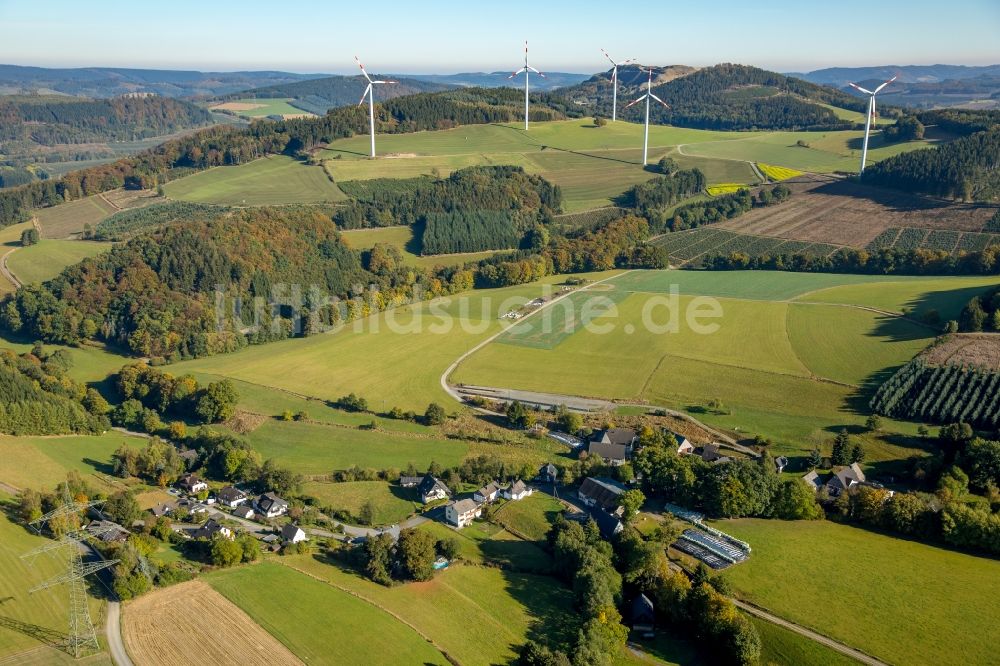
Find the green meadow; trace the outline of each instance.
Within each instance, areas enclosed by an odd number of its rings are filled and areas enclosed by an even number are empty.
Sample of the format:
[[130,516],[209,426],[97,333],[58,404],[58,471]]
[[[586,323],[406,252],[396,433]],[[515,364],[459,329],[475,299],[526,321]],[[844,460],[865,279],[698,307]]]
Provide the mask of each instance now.
[[1000,637],[1000,630],[989,610],[1000,592],[1000,563],[993,559],[970,555],[826,521],[815,522],[743,519],[718,522],[717,527],[751,544],[753,553],[749,560],[726,571],[726,575],[740,597],[753,602],[778,615],[814,629],[890,663],[956,665],[991,662]]
[[[87,482],[103,490],[109,489],[109,484],[101,478],[111,473],[111,458],[114,451],[124,443],[136,448],[144,446],[146,440],[111,431],[102,435],[33,436],[15,437],[0,435],[0,481],[18,488],[51,489],[64,480],[70,470],[77,470]],[[94,476],[95,472],[102,476]]]
[[65,268],[80,262],[86,258],[95,256],[111,248],[113,244],[93,241],[61,240],[42,239],[37,244],[19,249],[8,257],[8,268],[22,284],[40,283],[55,277]]
[[322,203],[343,201],[347,198],[328,178],[321,167],[307,165],[290,157],[274,155],[237,166],[217,167],[188,176],[166,184],[163,189],[169,198],[202,203],[242,206]]
[[401,253],[406,264],[419,268],[431,268],[438,266],[462,265],[468,262],[475,262],[502,252],[489,251],[423,256],[419,254],[420,239],[415,236],[413,227],[403,226],[388,227],[342,231],[342,236],[352,248],[360,250],[369,249],[378,244],[386,244],[397,248]]

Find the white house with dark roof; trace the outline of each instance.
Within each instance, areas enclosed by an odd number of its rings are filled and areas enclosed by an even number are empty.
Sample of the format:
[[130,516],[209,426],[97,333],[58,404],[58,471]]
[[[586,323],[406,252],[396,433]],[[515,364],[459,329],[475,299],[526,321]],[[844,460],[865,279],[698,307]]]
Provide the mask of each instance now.
[[558,478],[558,468],[550,462],[541,466],[541,467],[536,478],[543,483],[555,483]]
[[234,536],[231,529],[223,525],[213,518],[211,518],[191,534],[193,538],[203,538],[211,540],[220,537],[233,540]]
[[480,516],[482,511],[481,506],[475,500],[468,498],[451,502],[445,507],[445,517],[448,522],[458,528],[462,528],[469,524],[476,518]]
[[228,507],[233,508],[237,507],[246,502],[249,498],[247,494],[234,486],[226,486],[217,492],[216,495],[218,502]]
[[233,509],[232,514],[235,517],[243,519],[253,519],[257,513],[251,505],[243,504]]
[[851,464],[836,471],[826,484],[828,491],[831,496],[836,496],[845,490],[849,491],[856,486],[865,482],[866,478],[858,463]]
[[687,455],[695,452],[695,447],[687,438],[680,434],[675,432],[671,432],[677,444],[676,454],[681,455]]
[[176,485],[182,490],[189,494],[197,494],[208,489],[208,484],[194,474],[185,474],[178,480]]
[[296,544],[308,540],[306,533],[298,526],[291,523],[287,523],[282,527],[281,534],[282,542],[288,544]]
[[268,518],[274,518],[283,515],[287,512],[289,507],[288,502],[271,492],[267,492],[258,497],[255,504],[258,513]]
[[590,438],[587,451],[589,455],[601,457],[607,463],[613,465],[623,465],[631,457],[633,446],[638,439],[636,432],[630,429],[618,428],[610,428],[608,429],[595,431]]
[[508,500],[517,501],[531,495],[535,491],[531,487],[526,485],[522,480],[517,480],[509,486],[502,489],[501,492],[501,496]]
[[422,502],[426,504],[435,501],[445,499],[451,495],[451,492],[445,484],[431,474],[426,474],[418,486],[418,492],[420,493]]

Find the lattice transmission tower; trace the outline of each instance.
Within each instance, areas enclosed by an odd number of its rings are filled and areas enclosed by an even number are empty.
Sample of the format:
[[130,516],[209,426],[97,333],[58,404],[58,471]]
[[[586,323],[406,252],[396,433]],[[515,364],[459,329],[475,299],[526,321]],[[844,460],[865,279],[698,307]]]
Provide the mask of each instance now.
[[[90,575],[117,564],[119,560],[107,560],[85,563],[82,554],[91,547],[85,541],[118,529],[114,526],[108,526],[86,529],[70,525],[70,529],[55,540],[24,554],[20,558],[31,560],[42,554],[48,553],[60,558],[64,564],[63,572],[31,588],[29,594],[65,584],[69,587],[69,633],[62,646],[76,658],[80,658],[87,650],[100,650],[90,613],[85,578]],[[42,526],[56,519],[74,520],[79,518],[80,514],[90,508],[103,504],[103,500],[84,502],[77,502],[71,498],[67,484],[64,488],[63,504],[29,524],[39,533]]]

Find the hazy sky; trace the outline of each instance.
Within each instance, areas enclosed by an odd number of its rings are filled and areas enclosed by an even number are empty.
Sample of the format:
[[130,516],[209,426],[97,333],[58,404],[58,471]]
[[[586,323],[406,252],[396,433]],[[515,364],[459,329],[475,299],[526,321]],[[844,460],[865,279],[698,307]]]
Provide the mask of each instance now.
[[519,64],[522,40],[530,40],[533,64],[541,70],[591,72],[604,69],[599,46],[621,59],[634,56],[647,63],[704,65],[733,61],[784,71],[803,71],[829,66],[929,64],[992,64],[1000,62],[1000,0],[975,0],[883,2],[844,0],[834,2],[708,1],[570,2],[505,0],[501,2],[365,1],[294,2],[285,0],[168,0],[164,2],[53,0],[0,0],[0,63],[47,66],[119,66],[213,70],[276,69],[303,72],[353,73],[353,56],[357,53],[371,70],[383,72],[448,72],[513,69]]

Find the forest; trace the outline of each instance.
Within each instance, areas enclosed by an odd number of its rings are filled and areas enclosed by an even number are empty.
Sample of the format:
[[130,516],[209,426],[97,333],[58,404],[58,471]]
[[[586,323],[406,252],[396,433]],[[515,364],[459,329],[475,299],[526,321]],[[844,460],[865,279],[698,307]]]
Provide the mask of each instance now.
[[78,433],[96,434],[108,429],[110,424],[106,415],[110,409],[108,403],[93,389],[72,380],[66,374],[71,366],[71,356],[65,351],[46,352],[37,344],[33,351],[19,356],[7,349],[0,350],[0,433],[15,435],[44,435]]
[[865,183],[907,191],[966,201],[993,201],[1000,198],[1000,126],[994,125],[991,129],[976,132],[936,147],[898,154],[870,166],[864,172],[862,179]]

